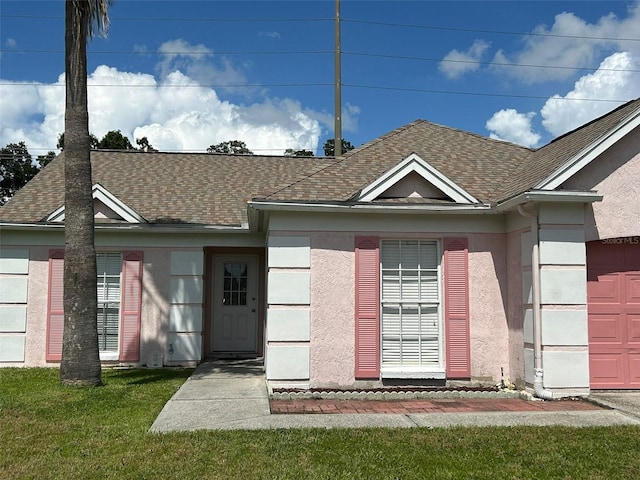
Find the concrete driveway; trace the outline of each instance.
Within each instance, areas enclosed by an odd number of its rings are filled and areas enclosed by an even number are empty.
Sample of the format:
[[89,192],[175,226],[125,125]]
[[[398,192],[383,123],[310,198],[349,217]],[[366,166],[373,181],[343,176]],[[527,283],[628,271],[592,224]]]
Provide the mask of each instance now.
[[595,403],[602,406],[608,407],[640,420],[640,391],[595,391],[590,394],[589,399]]

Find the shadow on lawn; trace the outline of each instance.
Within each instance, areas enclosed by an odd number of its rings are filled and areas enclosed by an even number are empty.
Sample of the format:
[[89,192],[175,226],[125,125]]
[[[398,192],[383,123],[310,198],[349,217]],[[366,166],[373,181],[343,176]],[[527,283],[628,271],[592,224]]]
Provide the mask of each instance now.
[[109,381],[110,379],[124,382],[130,385],[142,385],[179,379],[186,380],[192,373],[194,369],[184,368],[169,368],[155,369],[136,368],[132,369],[116,369],[103,371],[104,380]]

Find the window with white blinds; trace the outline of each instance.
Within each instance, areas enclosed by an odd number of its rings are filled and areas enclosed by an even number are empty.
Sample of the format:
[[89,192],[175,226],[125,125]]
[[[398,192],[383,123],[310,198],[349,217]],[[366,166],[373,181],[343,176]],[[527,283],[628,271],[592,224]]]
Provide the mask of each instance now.
[[98,338],[100,351],[111,352],[118,352],[120,315],[121,285],[122,255],[119,253],[99,253],[96,255],[97,265],[97,290],[98,312],[97,324],[98,328]]
[[440,297],[438,281],[439,250],[437,241],[409,240],[382,240],[381,245],[381,291],[382,326],[381,330],[382,352],[382,366],[392,367],[396,366],[437,367],[441,365],[440,340],[441,335],[440,314]]

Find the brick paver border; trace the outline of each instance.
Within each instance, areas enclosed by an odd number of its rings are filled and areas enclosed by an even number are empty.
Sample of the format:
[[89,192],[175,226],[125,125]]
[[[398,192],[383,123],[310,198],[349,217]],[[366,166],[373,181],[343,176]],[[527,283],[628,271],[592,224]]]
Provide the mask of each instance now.
[[377,414],[381,413],[400,414],[470,412],[530,411],[570,411],[601,410],[601,407],[587,401],[581,400],[528,401],[520,399],[511,398],[507,399],[448,399],[383,401],[379,400],[346,400],[322,399],[270,400],[271,414],[351,414],[358,413]]

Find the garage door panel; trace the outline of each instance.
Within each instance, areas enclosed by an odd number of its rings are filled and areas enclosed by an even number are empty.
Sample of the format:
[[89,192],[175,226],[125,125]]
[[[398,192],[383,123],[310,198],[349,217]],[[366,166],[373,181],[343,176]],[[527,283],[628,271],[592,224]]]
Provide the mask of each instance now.
[[627,315],[627,341],[630,347],[640,348],[640,314],[636,315]]
[[625,300],[627,304],[633,304],[640,305],[640,273],[626,273],[625,276]]
[[633,353],[629,354],[628,359],[629,374],[630,386],[632,388],[640,388],[640,352],[638,353]]
[[588,298],[590,381],[592,388],[631,389],[640,389],[640,243],[636,237],[587,243],[587,290]]
[[624,359],[622,354],[612,354],[608,353],[598,354],[590,353],[590,383],[593,388],[620,388],[625,385],[624,364]]
[[620,302],[621,291],[620,286],[620,279],[618,275],[610,274],[596,274],[593,281],[588,282],[587,290],[588,302],[593,303],[608,303],[619,304]]
[[620,346],[624,339],[620,315],[610,314],[605,314],[599,315],[590,313],[589,317],[588,336],[590,345],[595,345],[605,344],[608,346]]

